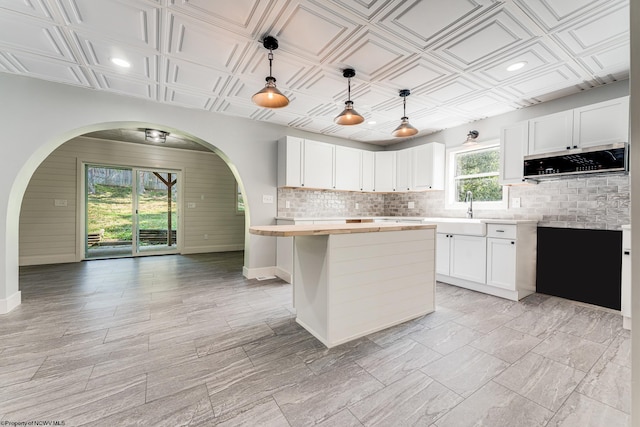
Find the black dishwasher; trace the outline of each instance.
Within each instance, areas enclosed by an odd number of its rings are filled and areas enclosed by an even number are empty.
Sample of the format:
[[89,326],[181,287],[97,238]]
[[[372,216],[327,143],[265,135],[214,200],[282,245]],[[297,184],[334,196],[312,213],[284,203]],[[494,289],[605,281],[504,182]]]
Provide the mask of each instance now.
[[592,304],[613,309],[620,310],[621,296],[622,231],[544,227],[537,227],[537,273],[536,280],[537,292]]

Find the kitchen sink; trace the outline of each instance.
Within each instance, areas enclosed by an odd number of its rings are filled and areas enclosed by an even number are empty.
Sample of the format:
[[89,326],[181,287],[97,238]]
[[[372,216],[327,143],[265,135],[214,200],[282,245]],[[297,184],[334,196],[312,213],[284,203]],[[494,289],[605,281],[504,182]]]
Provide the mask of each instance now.
[[458,234],[482,236],[486,235],[486,224],[480,219],[454,218],[424,218],[422,223],[436,224],[438,233],[445,233]]

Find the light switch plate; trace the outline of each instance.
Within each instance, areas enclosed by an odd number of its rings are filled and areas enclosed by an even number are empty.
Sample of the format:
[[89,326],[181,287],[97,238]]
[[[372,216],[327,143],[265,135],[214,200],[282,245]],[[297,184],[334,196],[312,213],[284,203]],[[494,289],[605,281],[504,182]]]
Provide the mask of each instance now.
[[268,204],[272,204],[274,201],[273,196],[271,195],[263,195],[263,203]]
[[196,208],[196,203],[194,202],[188,202],[187,204],[187,208]]
[[521,199],[519,198],[512,198],[512,208],[520,208],[521,206]]
[[54,206],[59,207],[65,207],[68,205],[67,200],[61,199],[55,199],[54,202]]

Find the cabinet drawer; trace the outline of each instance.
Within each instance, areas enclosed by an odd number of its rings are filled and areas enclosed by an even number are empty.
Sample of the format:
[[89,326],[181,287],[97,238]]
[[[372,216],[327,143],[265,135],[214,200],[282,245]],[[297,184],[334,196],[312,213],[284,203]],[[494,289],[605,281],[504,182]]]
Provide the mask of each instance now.
[[623,230],[622,233],[622,248],[625,249],[630,250],[631,248],[631,230]]
[[487,224],[487,237],[501,238],[510,239],[516,239],[516,231],[517,227],[516,225],[496,224]]

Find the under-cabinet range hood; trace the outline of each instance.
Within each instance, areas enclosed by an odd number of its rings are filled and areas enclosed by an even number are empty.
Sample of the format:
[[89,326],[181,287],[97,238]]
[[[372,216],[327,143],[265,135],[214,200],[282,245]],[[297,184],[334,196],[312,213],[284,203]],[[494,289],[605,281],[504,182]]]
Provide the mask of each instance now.
[[590,174],[610,172],[628,172],[628,143],[616,143],[613,144],[548,153],[537,155],[529,155],[524,157],[524,179],[535,181],[575,177]]

